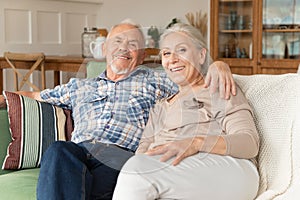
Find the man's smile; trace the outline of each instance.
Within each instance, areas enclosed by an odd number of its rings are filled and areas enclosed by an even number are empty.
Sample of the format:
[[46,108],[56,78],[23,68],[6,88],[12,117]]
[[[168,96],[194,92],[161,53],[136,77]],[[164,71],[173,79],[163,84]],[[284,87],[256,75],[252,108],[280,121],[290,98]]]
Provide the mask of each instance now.
[[116,54],[115,56],[114,54],[114,59],[118,59],[129,60],[133,58],[129,55],[127,54]]

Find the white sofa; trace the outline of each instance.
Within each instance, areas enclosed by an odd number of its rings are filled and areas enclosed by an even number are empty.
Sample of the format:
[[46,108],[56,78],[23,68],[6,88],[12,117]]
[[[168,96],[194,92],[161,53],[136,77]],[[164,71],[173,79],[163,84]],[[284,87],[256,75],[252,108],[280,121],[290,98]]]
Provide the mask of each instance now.
[[[259,192],[256,200],[300,200],[300,66],[298,73],[278,75],[263,75],[261,74],[248,76],[242,75],[234,75],[235,81],[241,88],[253,109],[256,125],[260,135],[261,141],[260,149],[258,157],[258,167],[261,178]],[[88,67],[88,71],[92,72],[92,77],[99,73],[105,68],[104,65],[98,66],[95,64]],[[162,68],[156,68],[160,71]]]
[[248,76],[234,75],[236,82],[241,88],[253,109],[256,125],[260,135],[261,141],[260,149],[258,157],[258,167],[261,178],[260,183],[259,193],[256,200],[265,200],[269,199],[282,200],[300,200],[300,75],[296,74],[272,75],[256,75]]

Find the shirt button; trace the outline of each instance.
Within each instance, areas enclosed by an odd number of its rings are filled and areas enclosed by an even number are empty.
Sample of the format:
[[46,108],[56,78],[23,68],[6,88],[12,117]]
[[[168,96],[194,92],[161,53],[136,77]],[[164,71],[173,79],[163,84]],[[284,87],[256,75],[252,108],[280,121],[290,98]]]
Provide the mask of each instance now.
[[117,100],[120,98],[116,97],[114,98]]
[[111,127],[108,125],[106,125],[105,128],[108,129]]

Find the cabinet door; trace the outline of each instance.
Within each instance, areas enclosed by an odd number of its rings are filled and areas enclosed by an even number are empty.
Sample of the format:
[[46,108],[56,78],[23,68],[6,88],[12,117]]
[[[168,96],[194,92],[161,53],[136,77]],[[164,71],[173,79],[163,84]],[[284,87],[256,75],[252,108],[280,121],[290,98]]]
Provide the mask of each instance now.
[[257,36],[257,20],[255,21],[257,13],[257,9],[256,0],[212,0],[211,3],[211,49],[213,60],[222,60],[229,64],[233,73],[244,74],[251,74],[256,73],[253,60],[258,56],[252,52],[257,52],[257,47],[254,40]]
[[298,66],[300,55],[300,0],[263,0],[262,7],[262,25],[261,46],[259,47],[261,51],[259,70],[261,73],[278,74],[284,73],[295,72]]

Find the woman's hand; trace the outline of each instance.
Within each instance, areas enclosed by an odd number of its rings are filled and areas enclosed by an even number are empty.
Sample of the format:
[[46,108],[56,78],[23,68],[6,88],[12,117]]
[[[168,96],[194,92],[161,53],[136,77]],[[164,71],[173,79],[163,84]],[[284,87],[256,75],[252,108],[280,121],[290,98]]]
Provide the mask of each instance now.
[[205,87],[210,87],[210,92],[212,93],[216,92],[219,87],[219,89],[220,94],[221,98],[229,99],[230,97],[230,92],[232,95],[236,95],[236,88],[234,80],[230,69],[228,65],[228,64],[225,63],[221,61],[217,61],[210,65],[207,74],[205,78]]
[[196,138],[191,138],[183,139],[178,141],[170,142],[170,143],[158,146],[152,149],[147,151],[146,154],[151,156],[152,155],[163,155],[160,159],[160,161],[164,162],[168,160],[173,157],[175,157],[175,158],[172,163],[174,166],[178,164],[185,158],[193,155],[198,153],[200,148],[202,144],[202,139],[198,137]]
[[0,95],[0,108],[5,108],[6,107],[6,103],[5,99],[3,95]]

